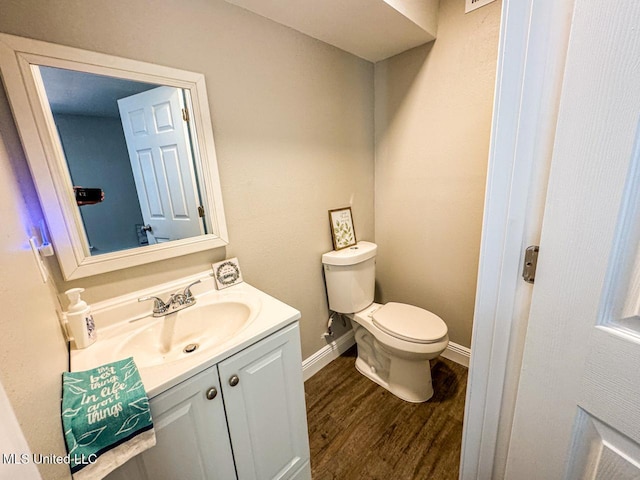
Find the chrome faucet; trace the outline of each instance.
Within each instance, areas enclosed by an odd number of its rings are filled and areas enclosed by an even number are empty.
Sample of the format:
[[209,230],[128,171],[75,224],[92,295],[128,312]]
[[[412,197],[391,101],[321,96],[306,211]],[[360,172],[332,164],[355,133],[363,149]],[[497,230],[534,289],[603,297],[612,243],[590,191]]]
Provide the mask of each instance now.
[[201,280],[198,280],[185,287],[183,291],[172,294],[166,302],[156,296],[150,296],[138,298],[139,302],[151,300],[154,300],[153,317],[162,317],[178,311],[193,305],[196,303],[196,298],[191,291],[191,287],[201,282]]

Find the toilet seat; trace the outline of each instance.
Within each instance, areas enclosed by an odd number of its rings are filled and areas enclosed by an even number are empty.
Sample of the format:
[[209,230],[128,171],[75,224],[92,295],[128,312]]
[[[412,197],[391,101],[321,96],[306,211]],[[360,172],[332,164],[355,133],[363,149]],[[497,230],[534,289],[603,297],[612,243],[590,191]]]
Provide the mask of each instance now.
[[443,320],[439,317],[431,312],[415,306],[401,303],[390,302],[373,312],[372,317],[372,321],[375,326],[384,332],[396,338],[411,342],[424,344],[437,342],[448,334],[448,329]]

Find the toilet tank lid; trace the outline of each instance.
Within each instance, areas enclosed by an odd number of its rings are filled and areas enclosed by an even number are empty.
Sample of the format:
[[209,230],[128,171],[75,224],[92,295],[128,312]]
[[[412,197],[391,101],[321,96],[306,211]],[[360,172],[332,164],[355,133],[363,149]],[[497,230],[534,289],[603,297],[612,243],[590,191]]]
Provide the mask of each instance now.
[[376,256],[377,249],[377,245],[373,243],[365,241],[360,241],[354,246],[339,250],[333,250],[322,255],[322,263],[328,265],[355,265]]
[[373,313],[373,323],[379,328],[394,337],[416,343],[430,343],[441,340],[448,332],[447,326],[443,320],[433,313],[415,306],[401,303],[389,302]]

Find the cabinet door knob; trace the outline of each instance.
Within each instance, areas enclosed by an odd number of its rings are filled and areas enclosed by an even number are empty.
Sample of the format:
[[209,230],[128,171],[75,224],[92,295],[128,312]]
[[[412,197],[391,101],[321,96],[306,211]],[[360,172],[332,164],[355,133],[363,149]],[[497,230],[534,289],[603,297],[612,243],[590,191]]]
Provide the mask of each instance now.
[[216,388],[214,387],[210,387],[206,392],[206,397],[208,400],[212,400],[217,396],[218,392]]
[[229,380],[229,383],[232,387],[238,385],[239,381],[239,377],[235,374],[231,376]]

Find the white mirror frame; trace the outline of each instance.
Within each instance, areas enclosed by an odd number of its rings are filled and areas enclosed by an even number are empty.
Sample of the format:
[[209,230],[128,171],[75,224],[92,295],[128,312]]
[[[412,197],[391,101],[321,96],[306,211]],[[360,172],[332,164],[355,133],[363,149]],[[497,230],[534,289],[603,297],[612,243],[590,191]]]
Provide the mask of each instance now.
[[[62,272],[66,280],[80,278],[162,260],[227,245],[228,237],[204,76],[201,74],[0,33],[0,68],[5,87]],[[66,160],[59,142],[49,105],[44,105],[39,94],[44,88],[37,66],[48,66],[171,86],[188,90],[192,100],[191,119],[195,125],[202,172],[200,180],[210,233],[190,238],[91,256],[67,169]]]

